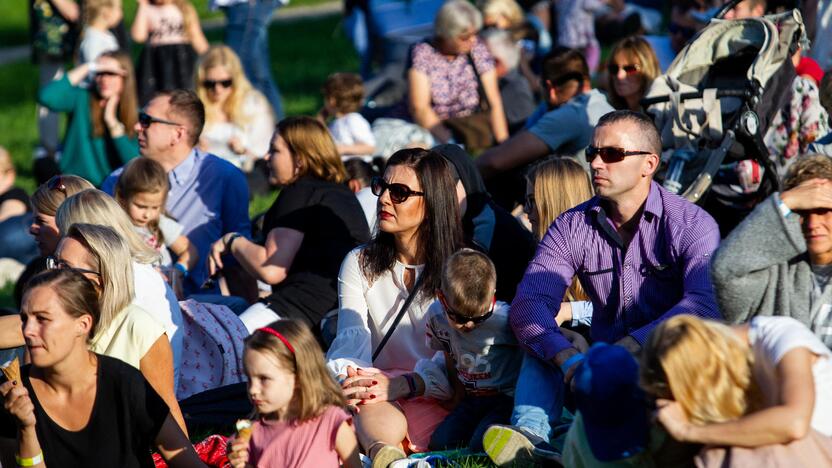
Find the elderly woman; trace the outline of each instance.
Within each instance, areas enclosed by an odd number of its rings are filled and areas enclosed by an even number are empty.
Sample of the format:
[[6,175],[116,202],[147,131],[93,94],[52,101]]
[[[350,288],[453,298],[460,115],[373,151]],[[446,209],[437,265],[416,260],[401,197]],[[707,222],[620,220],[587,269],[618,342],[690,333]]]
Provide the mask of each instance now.
[[655,53],[649,43],[641,37],[633,36],[621,40],[613,46],[607,68],[607,84],[609,92],[609,101],[617,110],[627,109],[638,112],[642,110],[640,101],[644,96],[654,79],[660,75],[660,67]]
[[482,25],[482,14],[466,0],[451,0],[444,4],[437,14],[434,26],[434,38],[413,46],[408,78],[409,104],[411,115],[416,123],[429,130],[439,142],[445,143],[454,139],[471,147],[475,143],[482,149],[490,145],[491,141],[482,146],[483,142],[463,141],[464,135],[460,132],[453,133],[449,127],[458,118],[470,118],[479,111],[487,112],[488,136],[499,143],[508,138],[508,130],[497,81],[497,75],[493,60],[485,45],[478,40],[477,33]]
[[[60,161],[60,168],[62,172],[80,176],[98,186],[113,170],[138,155],[138,146],[134,127],[138,117],[136,87],[131,58],[127,54],[120,52],[108,52],[100,55],[95,62],[80,65],[41,89],[38,96],[38,102],[51,110],[70,113]],[[93,85],[91,89],[84,88],[83,83],[87,77],[93,77]]]
[[73,269],[47,271],[33,278],[25,294],[21,314],[23,318],[22,330],[32,364],[22,367],[19,379],[0,384],[0,393],[4,400],[4,409],[0,409],[0,440],[16,438],[15,449],[18,466],[44,467],[48,460],[49,466],[153,466],[151,449],[157,450],[172,467],[204,467],[183,431],[178,427],[166,403],[136,369],[118,359],[99,354],[89,349],[90,341],[101,332],[103,318],[98,293],[100,287],[82,271]]

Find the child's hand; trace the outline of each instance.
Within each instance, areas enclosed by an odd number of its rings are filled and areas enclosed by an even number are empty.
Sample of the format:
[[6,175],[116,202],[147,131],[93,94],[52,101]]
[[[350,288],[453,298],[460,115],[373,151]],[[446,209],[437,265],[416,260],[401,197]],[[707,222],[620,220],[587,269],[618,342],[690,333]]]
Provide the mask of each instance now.
[[236,438],[231,439],[231,443],[229,447],[228,458],[230,463],[233,468],[245,468],[249,460],[249,445],[248,441],[243,441]]

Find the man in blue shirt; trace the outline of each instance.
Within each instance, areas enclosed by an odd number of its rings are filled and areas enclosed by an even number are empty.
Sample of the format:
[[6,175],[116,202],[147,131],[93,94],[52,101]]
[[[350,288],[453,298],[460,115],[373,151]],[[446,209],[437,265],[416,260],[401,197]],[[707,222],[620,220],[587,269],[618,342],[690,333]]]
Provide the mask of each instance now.
[[[187,275],[186,292],[196,292],[207,278],[205,263],[211,245],[228,232],[238,232],[250,238],[251,229],[248,214],[249,189],[244,174],[230,163],[196,148],[204,124],[205,114],[203,105],[195,93],[185,90],[174,90],[157,94],[144,109],[136,126],[140,154],[159,162],[167,171],[170,184],[166,207],[168,213],[184,226],[184,233],[197,248],[199,255],[197,266]],[[117,169],[105,180],[101,188],[108,193],[113,194],[115,184],[123,169]]]

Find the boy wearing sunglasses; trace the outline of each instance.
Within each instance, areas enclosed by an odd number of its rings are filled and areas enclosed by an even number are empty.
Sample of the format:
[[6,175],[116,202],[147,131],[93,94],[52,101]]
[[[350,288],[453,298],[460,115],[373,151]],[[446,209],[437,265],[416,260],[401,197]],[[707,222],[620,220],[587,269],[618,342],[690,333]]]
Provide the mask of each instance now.
[[509,305],[495,299],[496,270],[488,256],[472,249],[463,249],[452,255],[445,264],[438,299],[428,310],[427,333],[427,344],[432,349],[443,352],[455,392],[453,401],[459,402],[434,432],[429,446],[431,450],[442,450],[468,445],[475,452],[482,451],[482,435],[491,424],[508,423],[512,412],[514,389],[524,354],[508,324]]

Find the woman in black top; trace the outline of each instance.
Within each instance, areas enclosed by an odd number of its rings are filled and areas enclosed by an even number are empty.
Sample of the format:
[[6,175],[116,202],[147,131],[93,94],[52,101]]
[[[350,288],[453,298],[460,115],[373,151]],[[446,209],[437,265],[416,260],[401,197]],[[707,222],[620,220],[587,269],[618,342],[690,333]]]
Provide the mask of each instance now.
[[272,286],[272,294],[266,300],[267,309],[263,304],[256,304],[240,316],[250,331],[280,318],[299,318],[315,328],[327,312],[338,307],[337,278],[341,262],[350,250],[369,239],[369,230],[358,200],[346,185],[346,172],[331,136],[325,126],[316,120],[306,117],[292,117],[279,122],[266,158],[269,162],[271,183],[283,186],[280,195],[267,213],[264,220],[265,244],[261,246],[235,233],[229,233],[213,244],[207,266],[211,274],[223,266],[221,255],[230,253],[249,273]]
[[88,340],[95,334],[99,316],[98,294],[95,285],[76,269],[48,270],[34,277],[24,293],[22,309],[23,332],[32,364],[21,368],[20,379],[0,385],[5,410],[0,410],[0,437],[17,438],[18,466],[80,467],[105,466],[125,468],[154,466],[150,450],[155,448],[172,467],[204,467],[190,443],[170,414],[169,409],[137,370],[119,360],[88,351]]

